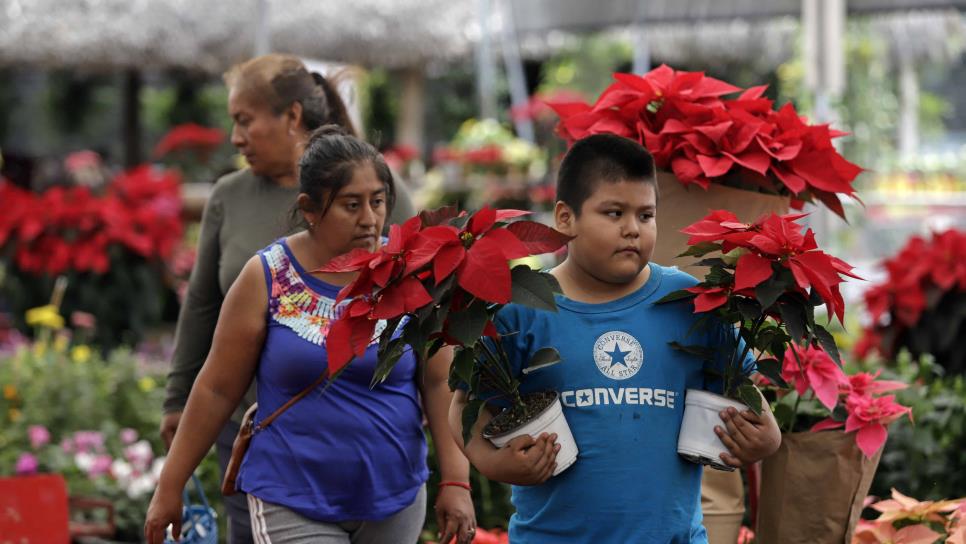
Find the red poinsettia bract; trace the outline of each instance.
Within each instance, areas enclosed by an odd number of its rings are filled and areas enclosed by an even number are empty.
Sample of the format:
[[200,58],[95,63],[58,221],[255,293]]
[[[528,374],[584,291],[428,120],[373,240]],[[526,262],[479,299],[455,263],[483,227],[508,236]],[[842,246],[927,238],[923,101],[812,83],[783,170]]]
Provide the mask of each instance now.
[[108,186],[103,194],[95,195],[87,187],[54,187],[40,194],[21,189],[8,182],[0,182],[0,201],[4,202],[6,212],[0,218],[0,246],[13,245],[14,262],[21,271],[37,275],[57,275],[67,270],[103,274],[111,268],[107,250],[113,245],[119,245],[146,259],[164,259],[171,255],[179,241],[182,233],[180,189],[180,179],[176,173],[144,166],[119,174]]
[[[765,192],[792,195],[798,201],[819,200],[841,216],[845,216],[838,194],[854,196],[852,182],[862,169],[843,158],[832,145],[832,139],[846,134],[822,125],[810,125],[788,104],[776,111],[771,100],[763,97],[765,85],[744,90],[698,72],[677,71],[663,65],[642,76],[617,73],[613,84],[604,91],[593,105],[573,100],[547,101],[559,116],[558,134],[570,142],[595,133],[613,133],[637,140],[653,154],[658,167],[672,171],[683,184],[706,187],[732,175],[757,185]],[[726,100],[722,96],[740,92],[736,99]]]
[[153,153],[156,158],[160,158],[174,151],[190,150],[204,154],[218,148],[225,141],[225,132],[219,128],[207,127],[193,123],[186,123],[171,128],[162,138],[155,148]]
[[[485,207],[466,219],[462,228],[447,223],[456,216],[443,215],[434,219],[427,215],[417,216],[390,228],[388,241],[374,252],[358,249],[332,260],[321,271],[333,273],[357,272],[356,278],[339,292],[337,303],[349,298],[353,300],[330,330],[327,340],[330,376],[337,372],[355,356],[362,355],[370,342],[376,319],[392,319],[413,313],[435,301],[430,291],[455,275],[454,288],[464,292],[466,296],[453,295],[453,311],[464,309],[476,299],[493,304],[509,304],[513,293],[509,260],[555,251],[570,239],[549,227],[531,221],[505,222],[530,213],[517,210],[497,210]],[[451,337],[443,330],[437,332],[444,338],[454,343]],[[488,321],[485,331],[493,333],[493,325]]]
[[711,286],[701,285],[688,290],[699,295],[695,299],[696,312],[710,311],[726,303],[730,293],[755,297],[755,287],[772,278],[782,267],[791,271],[797,290],[806,296],[810,288],[815,290],[825,303],[829,311],[829,320],[834,314],[841,322],[844,316],[844,301],[839,289],[843,275],[859,279],[847,263],[818,249],[811,228],[802,233],[802,226],[795,222],[803,215],[769,215],[752,224],[741,223],[733,213],[725,210],[715,210],[701,220],[681,230],[689,236],[688,245],[712,242],[721,243],[721,252],[726,253],[739,248],[746,250],[738,259],[732,284]]

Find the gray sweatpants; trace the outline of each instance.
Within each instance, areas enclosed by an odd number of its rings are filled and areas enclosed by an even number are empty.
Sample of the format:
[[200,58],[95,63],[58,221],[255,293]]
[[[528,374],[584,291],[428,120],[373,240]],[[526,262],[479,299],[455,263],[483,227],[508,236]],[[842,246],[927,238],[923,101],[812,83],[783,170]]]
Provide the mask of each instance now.
[[426,508],[426,488],[424,484],[413,503],[399,512],[383,520],[371,521],[360,520],[335,523],[326,523],[309,519],[285,507],[263,501],[252,495],[248,495],[248,503],[251,516],[252,533],[256,544],[416,544],[425,520]]

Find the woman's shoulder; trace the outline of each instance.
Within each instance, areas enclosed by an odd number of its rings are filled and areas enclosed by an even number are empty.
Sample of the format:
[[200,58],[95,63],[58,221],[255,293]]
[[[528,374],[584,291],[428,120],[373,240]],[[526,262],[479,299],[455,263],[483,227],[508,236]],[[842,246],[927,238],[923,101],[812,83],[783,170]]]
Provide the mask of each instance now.
[[253,174],[249,168],[246,168],[223,175],[216,180],[212,192],[212,197],[217,197],[221,199],[229,198],[235,194],[246,193],[257,187],[260,182],[259,178]]

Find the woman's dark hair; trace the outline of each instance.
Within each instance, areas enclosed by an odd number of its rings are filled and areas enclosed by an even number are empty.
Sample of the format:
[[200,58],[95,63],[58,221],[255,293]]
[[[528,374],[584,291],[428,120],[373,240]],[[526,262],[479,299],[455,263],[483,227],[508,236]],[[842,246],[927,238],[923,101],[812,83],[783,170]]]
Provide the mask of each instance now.
[[269,54],[254,58],[234,66],[222,76],[226,85],[252,95],[255,99],[268,105],[275,114],[280,114],[297,101],[302,107],[302,125],[308,132],[328,124],[338,125],[351,135],[357,135],[345,104],[337,90],[337,81],[309,71],[300,59],[292,55]]
[[652,155],[636,141],[615,134],[594,134],[577,141],[567,152],[561,164],[558,175],[557,199],[566,203],[579,217],[582,205],[593,193],[600,182],[616,183],[623,181],[639,181],[653,185],[657,196],[657,187],[654,161]]
[[299,176],[300,192],[308,195],[324,216],[341,190],[351,182],[355,169],[368,164],[372,166],[378,178],[386,187],[387,218],[396,200],[395,184],[393,176],[382,155],[370,144],[350,134],[342,127],[330,124],[321,127],[312,132],[299,163]]

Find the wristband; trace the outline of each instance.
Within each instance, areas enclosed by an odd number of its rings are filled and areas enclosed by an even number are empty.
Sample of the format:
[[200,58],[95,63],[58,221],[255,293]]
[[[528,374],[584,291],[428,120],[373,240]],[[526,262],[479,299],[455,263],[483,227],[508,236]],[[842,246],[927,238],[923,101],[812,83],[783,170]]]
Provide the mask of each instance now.
[[472,491],[472,487],[469,483],[458,481],[443,481],[438,484],[439,488],[442,488],[446,486],[452,486],[464,488],[468,491]]

